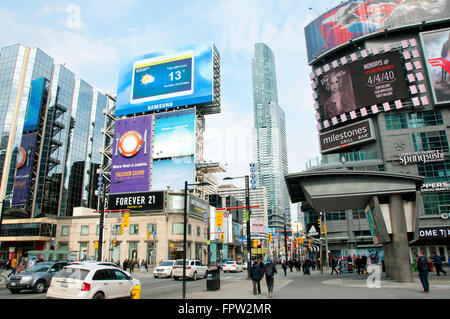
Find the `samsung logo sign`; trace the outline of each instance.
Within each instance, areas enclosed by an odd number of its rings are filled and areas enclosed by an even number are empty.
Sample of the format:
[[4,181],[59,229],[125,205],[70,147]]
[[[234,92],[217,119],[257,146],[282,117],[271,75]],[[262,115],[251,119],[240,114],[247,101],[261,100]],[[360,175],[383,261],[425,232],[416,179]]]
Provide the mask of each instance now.
[[444,155],[443,151],[439,150],[435,150],[433,151],[415,152],[399,154],[399,158],[400,162],[404,165],[420,163],[424,164],[430,162],[444,161]]

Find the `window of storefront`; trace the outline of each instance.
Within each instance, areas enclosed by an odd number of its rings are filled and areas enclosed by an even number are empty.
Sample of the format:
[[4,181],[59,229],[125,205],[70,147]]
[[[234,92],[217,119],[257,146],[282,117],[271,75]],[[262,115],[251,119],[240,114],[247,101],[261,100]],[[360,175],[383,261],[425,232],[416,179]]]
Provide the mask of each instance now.
[[138,243],[136,242],[130,242],[129,245],[128,259],[137,259],[138,253]]
[[86,260],[88,255],[88,242],[80,242],[79,245],[79,256],[80,260]]
[[197,259],[201,261],[202,261],[202,244],[195,244],[195,259]]
[[153,242],[148,242],[147,245],[147,260],[149,263],[150,264],[156,264],[156,250],[155,243]]

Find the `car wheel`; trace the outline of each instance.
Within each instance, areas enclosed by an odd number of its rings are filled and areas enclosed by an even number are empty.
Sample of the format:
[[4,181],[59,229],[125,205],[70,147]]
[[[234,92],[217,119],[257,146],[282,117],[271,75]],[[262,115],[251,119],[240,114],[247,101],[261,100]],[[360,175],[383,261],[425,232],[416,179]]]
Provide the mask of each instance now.
[[154,278],[158,278],[158,276],[154,276]]
[[45,289],[45,281],[41,280],[39,280],[35,285],[33,289],[34,292],[37,293],[42,293]]
[[94,299],[105,299],[105,297],[103,293],[99,292],[95,294],[93,298]]
[[197,274],[195,271],[192,278],[194,281],[197,280]]
[[10,289],[10,291],[12,294],[16,294],[20,293],[21,289]]

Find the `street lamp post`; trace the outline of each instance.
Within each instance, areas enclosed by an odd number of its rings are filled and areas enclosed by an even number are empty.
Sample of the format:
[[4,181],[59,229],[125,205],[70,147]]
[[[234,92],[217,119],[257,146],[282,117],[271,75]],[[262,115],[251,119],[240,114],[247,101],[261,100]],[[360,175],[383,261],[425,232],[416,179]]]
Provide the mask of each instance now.
[[187,210],[188,204],[188,186],[203,186],[210,185],[210,183],[209,182],[205,182],[189,184],[186,180],[185,182],[184,193],[184,222],[183,243],[183,272],[182,281],[183,279],[182,288],[182,298],[185,299],[186,293],[186,266],[187,234],[187,222],[188,208]]
[[247,242],[247,278],[250,279],[251,256],[251,240],[250,236],[251,232],[250,225],[250,218],[251,214],[250,209],[250,205],[249,184],[249,177],[250,176],[246,175],[245,176],[235,177],[226,177],[222,180],[230,180],[234,179],[245,178],[245,186],[246,208],[246,216],[247,224],[246,222]]

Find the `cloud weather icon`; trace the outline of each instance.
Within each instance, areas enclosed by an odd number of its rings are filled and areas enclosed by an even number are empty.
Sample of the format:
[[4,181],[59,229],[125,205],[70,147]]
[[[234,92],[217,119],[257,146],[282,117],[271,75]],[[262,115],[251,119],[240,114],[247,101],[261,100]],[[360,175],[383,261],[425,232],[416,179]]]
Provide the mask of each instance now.
[[141,79],[141,83],[145,85],[153,83],[155,81],[155,77],[154,77],[150,74],[147,74],[143,75]]

